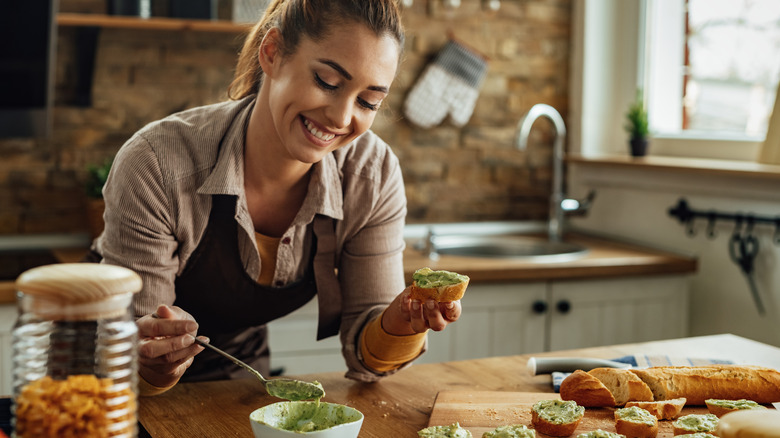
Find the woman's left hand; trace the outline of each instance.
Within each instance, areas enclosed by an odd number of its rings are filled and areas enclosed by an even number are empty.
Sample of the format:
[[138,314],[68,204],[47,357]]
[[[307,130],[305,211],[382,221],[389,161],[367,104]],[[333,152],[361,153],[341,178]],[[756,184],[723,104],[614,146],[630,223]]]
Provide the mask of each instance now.
[[391,334],[398,335],[405,335],[424,332],[429,329],[435,331],[441,331],[449,324],[455,321],[460,317],[462,310],[460,301],[444,302],[437,302],[433,300],[420,301],[410,299],[411,288],[407,287],[402,293],[398,295],[385,311],[382,323],[384,330]]

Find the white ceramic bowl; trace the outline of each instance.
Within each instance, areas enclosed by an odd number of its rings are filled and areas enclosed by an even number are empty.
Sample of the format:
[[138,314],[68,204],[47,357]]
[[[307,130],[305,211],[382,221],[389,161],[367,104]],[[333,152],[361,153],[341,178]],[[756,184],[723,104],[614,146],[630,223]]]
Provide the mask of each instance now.
[[285,438],[306,436],[306,437],[329,438],[357,438],[364,418],[361,412],[353,408],[343,405],[323,402],[309,401],[287,401],[276,403],[257,409],[250,414],[250,422],[255,438]]

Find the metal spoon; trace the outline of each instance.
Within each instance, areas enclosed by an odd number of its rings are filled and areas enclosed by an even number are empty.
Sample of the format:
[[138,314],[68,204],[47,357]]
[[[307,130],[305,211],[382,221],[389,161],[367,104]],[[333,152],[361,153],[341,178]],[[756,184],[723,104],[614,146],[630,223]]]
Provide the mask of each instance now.
[[324,389],[320,383],[316,382],[308,382],[291,379],[266,379],[256,370],[247,364],[231,355],[212,345],[206,342],[194,337],[196,343],[212,350],[242,367],[259,379],[263,384],[268,394],[282,399],[294,401],[320,399],[325,395]]

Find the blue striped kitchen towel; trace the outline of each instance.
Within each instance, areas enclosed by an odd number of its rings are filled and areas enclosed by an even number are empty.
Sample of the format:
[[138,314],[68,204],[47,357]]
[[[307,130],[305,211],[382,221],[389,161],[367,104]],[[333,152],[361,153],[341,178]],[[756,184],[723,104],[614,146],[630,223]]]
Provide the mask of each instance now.
[[[733,364],[732,361],[717,359],[674,357],[663,355],[630,355],[611,360],[628,364],[635,368],[642,368],[660,366],[697,366],[717,364]],[[552,372],[552,382],[555,393],[559,392],[561,382],[572,373],[558,372]]]

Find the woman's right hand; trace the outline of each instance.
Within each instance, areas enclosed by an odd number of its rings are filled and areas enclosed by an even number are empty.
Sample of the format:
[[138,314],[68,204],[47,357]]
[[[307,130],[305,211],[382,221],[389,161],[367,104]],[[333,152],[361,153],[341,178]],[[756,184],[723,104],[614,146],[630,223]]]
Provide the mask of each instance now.
[[194,338],[197,334],[198,325],[192,316],[177,306],[160,305],[154,314],[143,316],[136,321],[139,332],[139,374],[145,381],[154,386],[167,389],[177,383],[186,370],[192,363],[195,355],[205,349],[194,342]]

